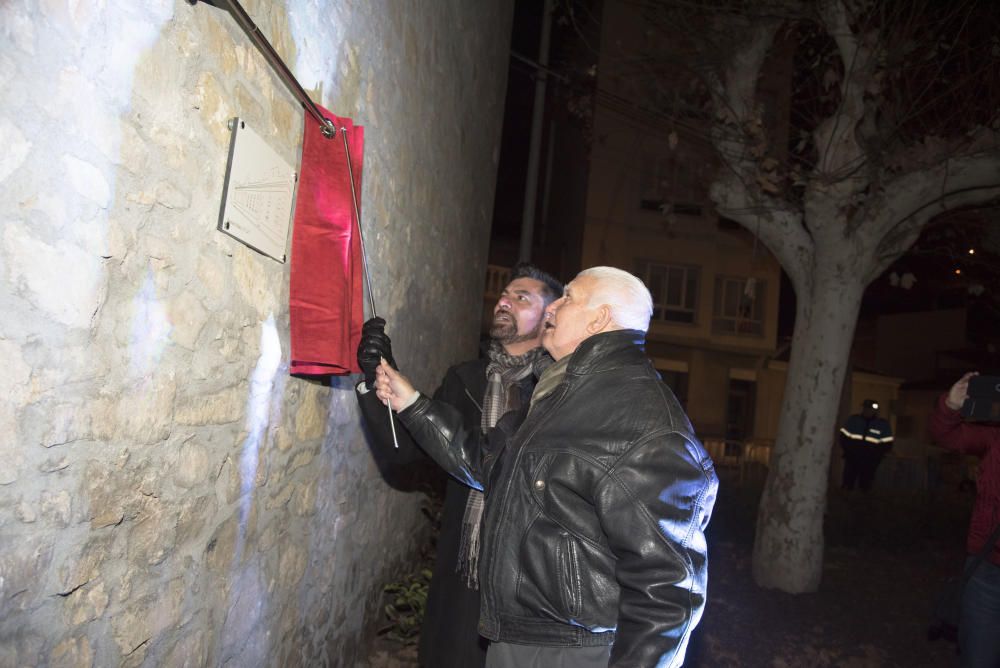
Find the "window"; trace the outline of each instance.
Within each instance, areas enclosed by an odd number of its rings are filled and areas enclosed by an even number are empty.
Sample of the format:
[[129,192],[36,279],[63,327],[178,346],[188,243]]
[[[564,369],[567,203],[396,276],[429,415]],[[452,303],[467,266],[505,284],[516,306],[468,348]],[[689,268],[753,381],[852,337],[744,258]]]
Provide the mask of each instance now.
[[640,163],[639,202],[640,209],[648,211],[657,211],[663,214],[677,214],[693,216],[701,216],[704,211],[703,205],[708,200],[706,183],[711,182],[707,175],[710,165],[696,155],[683,155],[672,151],[665,154],[646,152],[642,155]]
[[649,289],[653,300],[653,321],[676,323],[694,323],[696,318],[698,283],[698,268],[693,266],[666,264],[644,261],[640,261],[637,273]]
[[[727,441],[743,441],[749,439],[754,432],[754,418],[756,399],[756,383],[749,381],[734,379],[730,379],[727,399],[726,422],[726,432],[725,437]],[[731,454],[727,443],[727,455]],[[742,453],[736,451],[737,455]]]
[[721,276],[716,278],[714,308],[713,329],[714,333],[725,334],[763,336],[763,297],[765,290],[765,283],[759,279],[743,277],[729,277]]

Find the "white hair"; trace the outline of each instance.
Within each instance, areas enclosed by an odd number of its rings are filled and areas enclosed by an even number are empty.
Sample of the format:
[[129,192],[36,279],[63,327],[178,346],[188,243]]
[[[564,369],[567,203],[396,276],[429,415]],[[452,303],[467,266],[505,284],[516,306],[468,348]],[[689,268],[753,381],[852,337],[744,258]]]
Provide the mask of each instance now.
[[607,304],[611,309],[612,323],[623,329],[633,329],[647,332],[652,314],[653,306],[650,292],[639,278],[628,272],[617,268],[605,266],[598,266],[581,271],[577,276],[590,276],[596,280],[589,298],[589,306]]

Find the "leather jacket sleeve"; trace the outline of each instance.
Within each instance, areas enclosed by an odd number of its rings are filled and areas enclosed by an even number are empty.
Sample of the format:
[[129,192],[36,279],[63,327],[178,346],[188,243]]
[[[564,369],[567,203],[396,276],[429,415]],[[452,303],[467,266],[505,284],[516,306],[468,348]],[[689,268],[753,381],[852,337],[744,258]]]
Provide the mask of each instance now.
[[668,432],[652,436],[634,446],[613,467],[598,488],[595,508],[611,549],[617,558],[615,576],[620,587],[617,631],[609,666],[680,666],[691,631],[701,615],[705,603],[707,579],[707,549],[704,535],[713,505],[718,483],[711,460],[682,433]]
[[370,437],[369,441],[377,461],[391,466],[398,467],[425,461],[426,457],[404,428],[400,429],[397,422],[396,436],[399,447],[395,448],[389,423],[389,413],[387,408],[377,397],[374,390],[363,393],[357,387],[355,392],[363,419]]
[[465,427],[460,412],[444,401],[432,400],[421,394],[414,404],[398,413],[400,420],[421,448],[446,471],[462,483],[479,490],[483,489],[483,478],[480,459],[482,435],[481,430],[471,430]]

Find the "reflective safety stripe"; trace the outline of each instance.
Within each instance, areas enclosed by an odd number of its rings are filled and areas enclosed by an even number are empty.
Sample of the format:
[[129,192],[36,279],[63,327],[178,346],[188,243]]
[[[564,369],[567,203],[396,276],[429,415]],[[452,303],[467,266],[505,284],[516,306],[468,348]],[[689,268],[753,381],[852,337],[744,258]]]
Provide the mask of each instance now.
[[[868,436],[853,433],[842,427],[839,432],[851,440],[864,441],[870,443],[888,443],[894,441],[894,437],[890,435],[885,437],[877,436]],[[882,434],[879,430],[872,429],[870,432],[876,434]]]

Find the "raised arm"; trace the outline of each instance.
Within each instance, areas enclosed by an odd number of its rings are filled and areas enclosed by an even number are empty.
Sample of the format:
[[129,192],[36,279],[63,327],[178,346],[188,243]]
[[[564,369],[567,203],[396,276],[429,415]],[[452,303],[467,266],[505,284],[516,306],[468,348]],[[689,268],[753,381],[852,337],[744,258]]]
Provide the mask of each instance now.
[[981,455],[998,443],[1000,431],[994,426],[968,423],[964,422],[959,411],[967,397],[969,380],[978,373],[971,372],[964,375],[950,388],[948,393],[940,397],[930,418],[929,427],[932,438],[941,446],[951,450],[968,454]]
[[394,409],[402,423],[418,445],[448,473],[464,484],[479,490],[483,489],[480,457],[483,436],[480,430],[467,428],[458,410],[446,402],[429,398],[415,390],[407,378],[383,361],[377,372],[375,390],[380,400]]

